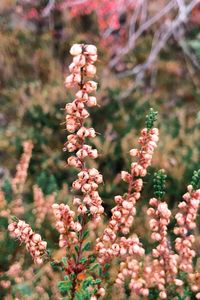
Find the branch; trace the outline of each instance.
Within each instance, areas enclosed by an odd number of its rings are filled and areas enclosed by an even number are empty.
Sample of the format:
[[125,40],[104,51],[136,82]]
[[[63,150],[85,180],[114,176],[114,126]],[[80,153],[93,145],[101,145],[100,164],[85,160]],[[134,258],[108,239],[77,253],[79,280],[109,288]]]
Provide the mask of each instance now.
[[[184,19],[183,16],[182,10],[179,10],[179,13],[176,19],[170,23],[167,27],[167,28],[161,37],[156,45],[152,48],[148,58],[143,64],[136,65],[132,70],[128,70],[122,73],[120,73],[119,78],[132,75],[137,75],[138,77],[139,73],[140,73],[144,74],[145,70],[152,66],[161,50],[165,47],[166,44],[169,39],[182,23],[186,21],[188,16],[192,10],[196,5],[200,3],[200,0],[193,0],[189,5],[185,7],[185,10]],[[163,25],[161,29],[162,31],[163,29]]]
[[111,68],[115,67],[121,58],[122,57],[128,53],[129,51],[135,47],[135,43],[138,38],[148,29],[158,21],[164,16],[172,10],[176,5],[175,1],[173,0],[172,0],[160,11],[158,13],[148,20],[138,28],[138,30],[134,33],[132,35],[124,48],[120,50],[119,54],[114,58],[111,60],[109,65]]

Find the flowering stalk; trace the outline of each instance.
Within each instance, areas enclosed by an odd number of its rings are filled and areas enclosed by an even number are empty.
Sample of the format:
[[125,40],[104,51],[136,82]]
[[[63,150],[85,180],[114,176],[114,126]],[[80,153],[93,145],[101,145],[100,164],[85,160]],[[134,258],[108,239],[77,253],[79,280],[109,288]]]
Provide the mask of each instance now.
[[[94,168],[87,168],[86,161],[88,157],[94,159],[98,157],[98,151],[87,144],[87,140],[96,136],[95,129],[86,127],[86,121],[89,116],[88,107],[92,107],[97,105],[96,96],[89,95],[97,90],[97,82],[85,79],[85,77],[94,77],[96,73],[96,68],[94,65],[97,59],[97,50],[95,46],[91,45],[76,44],[71,47],[70,53],[73,57],[73,61],[69,67],[71,74],[65,78],[65,84],[67,88],[78,87],[75,100],[71,103],[66,104],[65,108],[66,112],[66,128],[69,133],[65,147],[70,152],[75,152],[75,154],[69,157],[67,161],[69,166],[76,167],[79,171],[77,178],[72,185],[73,190],[83,194],[80,196],[74,196],[73,203],[77,208],[78,216],[76,217],[74,212],[70,209],[68,205],[60,204],[54,204],[53,209],[56,220],[56,227],[60,234],[59,243],[60,247],[67,247],[68,257],[68,261],[66,269],[66,274],[71,276],[70,287],[70,299],[74,299],[79,281],[80,274],[85,272],[87,267],[91,262],[90,258],[83,258],[83,252],[90,249],[90,243],[83,244],[87,236],[86,226],[89,220],[97,223],[101,220],[101,216],[104,211],[101,198],[97,190],[99,185],[103,182],[102,175]],[[96,295],[103,296],[105,290],[99,287]],[[74,249],[76,253],[74,256]]]
[[21,196],[23,191],[25,182],[27,177],[27,172],[32,154],[33,144],[31,140],[28,140],[23,143],[23,153],[21,157],[20,161],[17,166],[16,169],[17,170],[15,176],[12,180],[12,188],[14,192],[16,198],[12,201],[11,208],[12,213],[17,216],[21,216],[24,212],[24,209]]
[[53,193],[45,197],[43,193],[41,188],[37,185],[34,185],[33,188],[33,193],[34,207],[33,212],[35,216],[36,220],[35,218],[36,227],[39,227],[43,222],[46,216],[50,211],[51,213],[51,208],[55,200],[55,194]]
[[38,264],[42,264],[44,258],[47,254],[46,249],[47,244],[46,241],[43,241],[40,235],[36,233],[34,233],[29,224],[28,224],[23,221],[19,220],[9,224],[8,229],[11,234],[11,236],[18,239],[21,243],[25,243],[27,251],[30,253],[33,258],[35,263]]
[[142,178],[147,174],[147,168],[151,165],[152,157],[158,141],[158,129],[152,127],[156,118],[157,113],[151,109],[149,114],[146,118],[146,127],[141,131],[141,135],[138,142],[141,145],[140,149],[130,149],[130,155],[137,158],[137,162],[133,162],[131,165],[131,169],[130,173],[123,171],[121,173],[122,180],[128,183],[128,192],[122,196],[119,195],[115,197],[116,206],[112,210],[112,217],[102,235],[97,241],[96,249],[99,254],[99,260],[102,264],[111,259],[112,257],[122,255],[131,254],[130,251],[136,254],[143,255],[144,251],[141,244],[138,239],[133,237],[132,242],[132,250],[127,249],[127,242],[130,242],[124,238],[117,240],[117,234],[121,233],[125,235],[128,234],[133,223],[136,212],[135,204],[140,197],[143,184]]
[[33,144],[31,140],[30,140],[23,142],[23,153],[19,163],[16,168],[17,171],[16,172],[15,176],[12,181],[12,184],[13,190],[16,194],[20,194],[23,192],[23,188],[27,177],[27,172],[30,160],[30,159],[32,155]]
[[195,294],[196,299],[200,299],[200,271],[197,271],[193,273],[189,273],[188,276],[189,284],[191,288],[191,289],[196,295]]
[[103,182],[102,175],[94,168],[90,169],[86,167],[86,158],[89,157],[94,159],[98,157],[97,149],[92,149],[92,146],[86,144],[86,139],[94,138],[96,134],[94,129],[85,127],[86,119],[90,116],[86,108],[87,107],[97,106],[97,98],[88,94],[96,91],[97,87],[97,83],[94,81],[84,81],[84,76],[89,77],[94,77],[96,70],[94,63],[97,59],[97,50],[95,46],[91,45],[80,45],[76,44],[71,48],[70,53],[74,56],[73,61],[69,68],[72,74],[66,77],[65,83],[68,88],[78,85],[79,89],[76,94],[76,98],[72,103],[66,104],[66,129],[71,133],[67,138],[66,147],[69,152],[73,152],[76,151],[75,155],[68,158],[68,165],[79,169],[78,178],[73,182],[72,186],[74,190],[83,192],[83,199],[75,197],[73,202],[78,208],[78,212],[82,215],[88,214],[93,218],[91,219],[99,220],[104,210],[101,204],[102,201],[97,191],[98,185]]
[[[161,201],[165,193],[165,182],[166,176],[163,170],[161,170],[155,174],[154,181],[154,194],[157,198],[150,199],[149,203],[152,207],[148,209],[147,213],[151,218],[149,224],[152,231],[151,238],[158,243],[157,247],[152,250],[153,264],[153,271],[154,283],[158,288],[160,292],[159,295],[161,299],[166,299],[168,294],[167,293],[167,288],[169,284],[174,283],[175,276],[177,272],[177,255],[175,255],[171,249],[170,243],[167,236],[168,232],[167,227],[170,222],[171,212],[168,208],[166,201]],[[183,284],[182,282],[177,282],[177,286]]]
[[[195,251],[191,248],[195,240],[195,236],[191,232],[197,227],[195,222],[197,215],[200,203],[200,189],[198,188],[200,183],[200,170],[194,172],[191,183],[187,188],[187,192],[183,196],[184,201],[180,202],[179,206],[179,211],[175,216],[177,223],[176,227],[174,229],[174,233],[178,236],[175,240],[175,248],[179,256],[178,264],[179,270],[187,273],[189,278],[189,282],[195,282],[196,278],[199,278],[199,271],[195,275],[193,264],[193,259],[196,255]],[[194,292],[200,292],[200,288],[199,288],[198,284],[192,283],[191,287]],[[200,300],[200,293],[197,293],[196,298]]]

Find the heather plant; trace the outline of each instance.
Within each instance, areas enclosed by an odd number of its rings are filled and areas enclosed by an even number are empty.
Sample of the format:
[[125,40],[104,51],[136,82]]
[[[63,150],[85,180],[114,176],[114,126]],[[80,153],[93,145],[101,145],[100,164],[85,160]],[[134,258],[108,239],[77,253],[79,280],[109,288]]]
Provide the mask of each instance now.
[[[146,111],[152,106],[158,111],[162,124],[161,140],[152,168],[156,169],[165,168],[169,177],[169,203],[171,207],[184,191],[184,187],[191,178],[193,170],[198,168],[199,152],[199,91],[198,68],[193,68],[188,57],[182,55],[181,49],[174,44],[174,40],[170,39],[151,69],[150,67],[142,88],[136,87],[134,77],[119,78],[115,71],[110,71],[108,65],[109,59],[108,52],[114,44],[109,41],[109,47],[103,47],[102,42],[106,40],[97,29],[95,13],[86,16],[78,1],[69,1],[79,13],[71,19],[69,12],[71,8],[66,6],[60,11],[62,19],[56,20],[58,1],[18,1],[17,5],[12,1],[2,0],[1,5],[1,27],[0,31],[1,39],[1,113],[0,117],[1,161],[0,176],[14,175],[14,167],[21,152],[21,146],[25,140],[32,140],[34,147],[33,154],[29,169],[31,174],[26,185],[25,201],[32,202],[31,187],[37,180],[38,175],[44,171],[48,178],[53,173],[60,189],[65,181],[71,183],[74,171],[65,168],[63,163],[64,155],[60,150],[65,133],[60,128],[60,124],[63,120],[63,115],[60,109],[65,103],[65,90],[63,86],[63,74],[66,66],[63,62],[68,61],[67,53],[71,42],[76,41],[98,42],[98,48],[103,59],[100,64],[98,73],[101,78],[101,88],[99,92],[99,100],[100,107],[91,111],[92,123],[97,132],[103,132],[103,135],[98,135],[93,141],[96,148],[102,149],[100,157],[95,162],[96,167],[103,173],[107,183],[101,187],[106,204],[110,210],[114,195],[124,189],[124,185],[119,182],[119,171],[129,167],[128,145],[137,143],[137,133],[142,126]],[[158,28],[154,25],[140,37],[136,46],[124,61],[128,69],[143,62],[149,53],[149,40]],[[198,26],[191,23],[192,11],[190,16],[184,24],[187,37],[194,42],[198,33]],[[41,17],[37,19],[40,30],[34,27],[34,18],[27,20],[24,15],[27,7],[32,8],[36,5]],[[153,13],[159,11],[159,6],[150,1],[148,9]],[[150,175],[143,194],[149,194],[152,182]],[[43,15],[43,10],[46,6],[51,9],[48,16]],[[128,16],[124,25],[126,33],[130,19]],[[110,35],[118,38],[119,34],[117,30]],[[25,8],[24,14],[20,7],[24,2]],[[173,9],[179,8],[175,0]],[[92,4],[93,9],[95,5],[99,5],[99,1]],[[197,15],[199,10],[197,5],[195,10]],[[116,67],[121,70],[120,62]],[[160,6],[164,5],[164,1],[160,1]],[[67,99],[71,99],[70,90]],[[135,11],[128,10],[131,15]],[[114,50],[120,49],[114,45]],[[48,5],[54,2],[55,6]],[[53,52],[56,46],[57,52]],[[150,9],[154,6],[155,11]]]
[[[61,201],[57,203],[56,194],[53,190],[49,196],[44,186],[33,185],[35,222],[32,227],[21,218],[23,211],[17,217],[13,217],[8,227],[11,236],[23,243],[36,264],[40,268],[37,274],[41,274],[41,279],[35,282],[35,289],[38,293],[33,299],[43,298],[48,300],[48,289],[44,284],[51,285],[48,280],[41,282],[48,272],[50,278],[54,278],[52,271],[56,271],[59,291],[63,300],[72,299],[89,299],[93,300],[102,298],[123,299],[200,299],[199,278],[200,278],[198,256],[194,249],[196,221],[200,200],[200,170],[195,171],[182,201],[174,212],[169,209],[165,196],[167,179],[164,170],[155,172],[153,182],[153,192],[144,217],[149,223],[149,230],[152,242],[145,243],[142,236],[138,236],[135,232],[134,223],[144,184],[159,139],[159,130],[154,126],[158,114],[151,108],[145,120],[145,128],[141,130],[138,142],[139,146],[130,150],[130,156],[133,160],[129,171],[121,171],[121,178],[127,187],[127,191],[122,195],[116,195],[114,199],[115,205],[111,210],[110,216],[103,223],[105,214],[104,203],[100,195],[99,188],[102,184],[106,185],[101,174],[92,160],[96,159],[99,155],[94,142],[88,142],[99,134],[90,125],[88,109],[99,105],[94,94],[97,89],[97,84],[93,79],[96,73],[97,49],[94,45],[75,44],[70,48],[70,53],[73,57],[73,62],[69,65],[70,75],[65,78],[65,87],[76,89],[74,101],[66,104],[66,129],[69,133],[63,150],[70,153],[67,159],[67,165],[78,170],[77,177],[72,184],[73,199],[66,201],[60,196]],[[11,184],[7,183],[1,193],[1,203],[4,217],[8,217],[12,213],[5,203],[5,198],[17,191],[18,195],[22,195],[33,144],[29,141],[24,144],[24,153],[17,168],[16,174]],[[38,231],[48,214],[52,229],[54,226],[58,233],[58,243],[60,250],[49,251],[48,246],[51,242],[46,236],[47,243]],[[17,278],[30,277],[34,269],[29,268],[28,274],[20,275],[21,268],[13,254],[12,265],[5,273],[2,286],[10,292],[13,280]],[[59,296],[52,285],[49,289],[49,298],[58,300]],[[49,262],[52,268],[46,268]],[[22,208],[21,201],[17,207]],[[17,296],[12,290],[11,295]],[[40,177],[39,183],[44,182]]]

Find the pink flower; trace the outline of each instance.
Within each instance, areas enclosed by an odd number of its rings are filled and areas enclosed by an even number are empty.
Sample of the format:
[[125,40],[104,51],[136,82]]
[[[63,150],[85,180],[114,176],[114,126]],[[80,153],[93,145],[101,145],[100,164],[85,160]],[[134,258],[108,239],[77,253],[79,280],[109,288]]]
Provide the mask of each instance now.
[[179,211],[175,217],[177,221],[177,225],[174,229],[175,234],[181,236],[176,238],[175,243],[175,247],[179,255],[179,268],[183,271],[193,273],[193,266],[192,262],[194,255],[195,257],[195,252],[192,248],[192,244],[194,241],[194,237],[192,234],[188,234],[188,232],[196,227],[195,220],[197,215],[198,209],[200,202],[200,190],[194,190],[190,184],[187,188],[187,193],[183,195],[184,201],[179,204]]
[[9,224],[8,229],[12,237],[19,239],[20,242],[26,244],[26,248],[33,258],[35,263],[40,265],[43,261],[43,257],[45,253],[46,255],[46,249],[47,245],[46,241],[43,241],[40,235],[33,232],[29,224],[28,224],[23,221],[19,220],[18,222],[14,222]]
[[[77,205],[79,214],[86,214],[87,210],[95,220],[99,220],[99,216],[103,214],[104,210],[102,206],[102,201],[97,191],[99,184],[103,183],[102,175],[95,169],[86,168],[85,161],[87,157],[94,159],[98,157],[97,149],[93,149],[91,146],[86,144],[85,140],[96,136],[95,130],[92,128],[88,128],[83,125],[85,121],[89,116],[86,106],[91,107],[97,105],[97,101],[95,96],[88,94],[95,92],[97,88],[97,82],[90,80],[83,80],[83,76],[92,77],[96,74],[96,68],[94,64],[97,59],[97,48],[92,45],[75,44],[71,48],[70,52],[73,56],[73,62],[69,68],[71,75],[67,76],[65,81],[66,87],[70,88],[76,86],[80,88],[76,93],[76,99],[71,103],[66,104],[65,111],[66,109],[66,128],[71,134],[67,136],[66,149],[70,152],[76,151],[75,155],[68,158],[68,165],[78,168],[82,171],[78,173],[78,178],[73,182],[72,186],[74,190],[80,190],[84,196],[82,201],[79,197],[79,200],[74,200],[74,204]],[[79,232],[80,226],[73,229]],[[83,201],[85,205],[82,204]]]
[[31,140],[30,140],[23,142],[23,153],[19,163],[16,168],[17,170],[15,176],[12,181],[12,186],[15,193],[22,193],[23,189],[27,176],[27,172],[29,164],[32,154],[33,144]]

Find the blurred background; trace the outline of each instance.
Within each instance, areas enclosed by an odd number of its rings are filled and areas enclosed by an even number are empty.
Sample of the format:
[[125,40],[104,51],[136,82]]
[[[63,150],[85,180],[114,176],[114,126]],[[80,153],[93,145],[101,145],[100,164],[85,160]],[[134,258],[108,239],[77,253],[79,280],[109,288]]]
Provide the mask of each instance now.
[[[68,66],[71,60],[69,49],[75,43],[95,44],[98,48],[97,80],[99,84],[97,96],[100,107],[91,110],[91,125],[101,134],[94,140],[94,144],[101,154],[95,165],[103,174],[106,184],[100,189],[108,217],[113,203],[113,196],[126,191],[126,186],[120,182],[120,170],[129,170],[130,160],[128,153],[130,149],[136,146],[140,131],[144,127],[145,116],[151,106],[158,112],[157,126],[160,130],[160,142],[145,184],[142,204],[146,203],[152,195],[152,175],[155,170],[164,168],[168,176],[167,187],[167,198],[170,208],[174,207],[181,198],[194,170],[199,168],[200,148],[200,23],[200,0],[150,0],[26,0],[0,0],[0,98],[1,105],[0,118],[0,180],[2,192],[5,196],[0,197],[0,206],[3,211],[0,222],[2,232],[0,236],[0,281],[0,299],[41,299],[41,292],[44,299],[58,299],[55,286],[47,288],[50,279],[47,275],[36,292],[30,282],[35,271],[30,257],[25,260],[16,249],[17,243],[9,238],[5,230],[8,222],[8,207],[12,200],[11,179],[16,171],[16,166],[21,156],[23,141],[32,140],[34,146],[26,184],[23,193],[24,219],[34,225],[35,218],[33,206],[34,198],[32,186],[36,184],[42,191],[44,197],[54,194],[58,201],[67,202],[69,198],[70,185],[76,173],[66,167],[67,154],[62,150],[67,135],[62,124],[65,118],[64,106],[73,99],[73,95],[63,86],[64,78],[69,73]],[[57,233],[50,226],[52,220],[45,217],[41,226],[40,232],[50,243],[50,248],[57,248]],[[20,265],[14,268],[18,275],[18,282],[9,273],[10,268],[18,258]],[[41,279],[38,274],[33,285]],[[28,270],[26,276],[22,269]],[[51,273],[48,269],[43,272]]]

